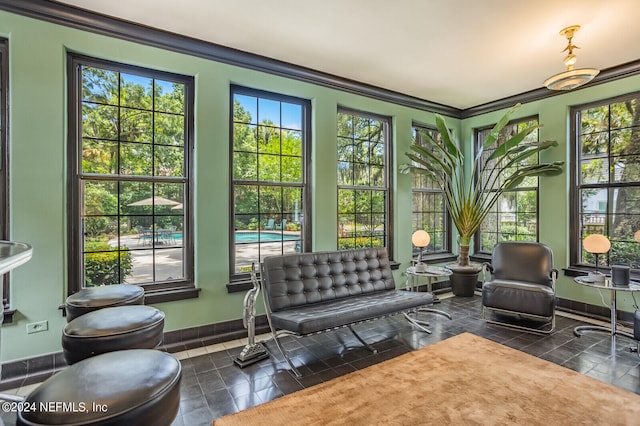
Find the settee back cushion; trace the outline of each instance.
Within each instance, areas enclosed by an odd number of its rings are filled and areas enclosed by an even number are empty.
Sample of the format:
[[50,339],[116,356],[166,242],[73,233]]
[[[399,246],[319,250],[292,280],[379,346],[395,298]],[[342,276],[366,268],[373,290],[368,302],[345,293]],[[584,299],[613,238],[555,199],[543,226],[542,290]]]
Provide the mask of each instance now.
[[551,272],[553,267],[553,257],[552,250],[547,246],[543,244],[535,242],[500,242],[494,246],[492,255],[493,279],[510,280],[534,283],[552,286]]
[[395,289],[395,284],[391,271],[388,255],[385,248],[369,248],[352,250],[281,255],[266,257],[262,265],[262,278],[266,296],[273,312],[288,308],[344,298],[350,296]]

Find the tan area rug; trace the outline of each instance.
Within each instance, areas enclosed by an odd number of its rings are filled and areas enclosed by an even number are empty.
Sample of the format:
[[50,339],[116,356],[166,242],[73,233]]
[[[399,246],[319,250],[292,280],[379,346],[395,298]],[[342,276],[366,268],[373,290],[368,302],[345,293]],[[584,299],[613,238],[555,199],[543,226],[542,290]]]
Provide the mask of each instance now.
[[213,421],[214,426],[241,425],[422,425],[426,424],[483,425],[640,425],[640,396],[522,352],[470,334],[464,333],[421,349],[246,410]]

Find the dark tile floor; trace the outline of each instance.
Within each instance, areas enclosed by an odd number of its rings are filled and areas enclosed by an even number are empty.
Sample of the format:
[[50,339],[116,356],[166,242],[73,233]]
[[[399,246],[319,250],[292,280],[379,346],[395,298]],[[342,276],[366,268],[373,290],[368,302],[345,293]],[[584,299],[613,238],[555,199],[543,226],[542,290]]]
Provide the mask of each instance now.
[[[266,344],[273,352],[270,358],[242,369],[232,364],[241,347],[182,360],[183,372],[180,411],[173,424],[186,426],[209,425],[213,419],[269,401],[279,397],[351,372],[464,332],[469,332],[564,366],[627,390],[640,394],[640,358],[629,350],[636,343],[624,337],[612,338],[606,333],[590,332],[577,339],[573,333],[573,328],[584,323],[576,319],[557,315],[556,331],[548,336],[527,333],[487,324],[482,320],[480,299],[477,295],[472,298],[445,298],[436,307],[450,313],[453,321],[436,314],[420,313],[420,319],[430,320],[431,335],[417,330],[401,316],[377,320],[353,327],[379,351],[376,355],[363,347],[347,329],[301,339],[287,338],[282,340],[304,377],[296,379],[271,341]],[[2,414],[7,426],[15,424],[15,417]]]

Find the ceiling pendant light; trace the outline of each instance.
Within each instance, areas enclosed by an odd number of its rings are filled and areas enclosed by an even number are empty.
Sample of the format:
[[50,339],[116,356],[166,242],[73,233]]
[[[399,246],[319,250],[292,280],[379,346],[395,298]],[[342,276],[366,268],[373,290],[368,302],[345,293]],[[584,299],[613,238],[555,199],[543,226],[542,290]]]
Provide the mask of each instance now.
[[572,39],[575,33],[580,29],[579,24],[562,29],[559,34],[567,38],[568,42],[567,46],[563,51],[567,51],[567,56],[564,58],[564,62],[567,67],[566,71],[555,75],[545,80],[544,85],[551,90],[571,90],[589,82],[599,73],[599,70],[592,68],[573,69],[577,59],[572,50],[579,48],[572,44]]

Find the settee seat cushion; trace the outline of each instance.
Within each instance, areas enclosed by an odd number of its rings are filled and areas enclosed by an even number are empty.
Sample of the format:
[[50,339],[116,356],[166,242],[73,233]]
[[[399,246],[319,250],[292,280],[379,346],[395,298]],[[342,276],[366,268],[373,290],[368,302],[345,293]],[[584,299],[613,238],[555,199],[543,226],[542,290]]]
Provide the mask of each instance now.
[[103,286],[84,288],[70,296],[66,299],[65,306],[68,323],[79,316],[102,308],[126,305],[139,305],[144,304],[144,289],[140,286],[129,284],[116,284]]
[[119,306],[97,310],[78,317],[67,324],[63,330],[62,339],[63,352],[65,359],[69,365],[73,364],[83,359],[102,353],[125,349],[152,349],[160,345],[163,341],[164,313],[153,307],[141,305],[134,305],[130,306]]
[[555,309],[555,296],[553,288],[543,284],[538,284],[513,280],[495,279],[484,283],[482,291],[482,303],[486,308],[501,309],[545,317],[552,317]]
[[178,414],[180,395],[181,364],[173,355],[156,350],[146,349],[133,349],[107,353],[87,359],[64,369],[48,379],[26,396],[23,406],[34,409],[26,409],[18,413],[16,425],[124,425],[169,426]]
[[410,310],[433,303],[433,296],[429,293],[420,293],[401,290],[392,290],[373,293],[368,293],[330,301],[305,305],[276,311],[271,314],[273,324],[276,328],[291,331],[301,335],[319,332],[338,327]]

